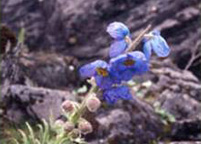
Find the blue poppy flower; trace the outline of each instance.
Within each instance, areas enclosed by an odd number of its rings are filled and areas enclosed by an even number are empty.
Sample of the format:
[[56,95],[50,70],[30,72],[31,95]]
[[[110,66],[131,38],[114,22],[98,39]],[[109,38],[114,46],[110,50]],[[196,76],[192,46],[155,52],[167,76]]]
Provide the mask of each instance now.
[[114,22],[108,25],[110,26],[107,27],[107,31],[110,35],[112,37],[116,40],[121,40],[125,38],[126,36],[130,35],[130,32],[127,26],[120,22]]
[[115,102],[119,99],[130,100],[132,99],[132,96],[130,92],[128,87],[126,86],[120,86],[116,87],[112,87],[111,89],[105,90],[103,92],[103,97],[106,102],[110,104],[112,104],[117,103]]
[[143,50],[145,55],[148,60],[149,60],[153,50],[155,54],[159,57],[167,57],[169,55],[170,51],[170,49],[167,43],[163,37],[161,36],[159,31],[156,30],[149,33],[149,34],[151,38],[146,38],[142,41],[144,41]]
[[128,39],[130,39],[130,32],[127,26],[120,22],[114,22],[108,25],[110,26],[107,27],[107,31],[110,35],[110,36],[114,38],[114,42],[111,44],[109,54],[111,58],[115,57],[121,54],[127,49],[128,45]]
[[107,89],[111,87],[114,82],[113,83],[112,75],[110,71],[110,69],[108,65],[105,61],[99,60],[95,60],[97,61],[92,62],[81,67],[79,71],[81,76],[81,77],[85,78],[94,76],[95,78],[96,84],[102,89]]
[[126,81],[130,80],[135,75],[143,74],[149,70],[148,65],[148,63],[146,59],[144,54],[142,52],[138,51],[134,51],[129,53],[120,55],[117,57],[116,58],[112,58],[110,61],[111,72],[113,72],[116,79],[118,79]]

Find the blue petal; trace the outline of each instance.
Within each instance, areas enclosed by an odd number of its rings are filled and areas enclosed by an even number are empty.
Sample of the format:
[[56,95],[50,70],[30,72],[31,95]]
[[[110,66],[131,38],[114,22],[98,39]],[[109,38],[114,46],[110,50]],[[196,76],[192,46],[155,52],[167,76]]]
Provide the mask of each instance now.
[[95,75],[95,78],[97,86],[99,86],[99,88],[103,89],[107,89],[111,88],[113,83],[114,83],[111,77],[109,76],[111,75],[109,75],[105,77],[99,75]]
[[170,49],[167,43],[164,39],[163,37],[159,36],[155,36],[154,41],[153,39],[153,43],[155,43],[155,46],[153,46],[153,49],[155,53],[156,53],[158,57],[167,57],[169,55],[170,51]]
[[79,74],[80,72],[81,77],[86,78],[86,77],[90,77],[94,76],[96,72],[96,68],[102,67],[100,68],[106,68],[108,65],[105,61],[101,60],[97,60],[95,61],[90,63],[83,66],[79,69]]
[[149,70],[148,62],[145,55],[141,52],[139,51],[133,51],[135,52],[128,53],[128,57],[132,57],[132,58],[135,62],[134,66],[132,67],[131,68],[132,72],[133,70],[134,75],[136,75],[143,74]]
[[120,55],[116,57],[111,59],[109,63],[111,67],[111,69],[116,71],[117,70],[124,70],[128,68],[124,65],[123,64],[124,62],[127,58],[127,54],[123,54],[121,55]]
[[132,99],[132,95],[131,95],[128,87],[126,86],[120,86],[118,87],[114,87],[110,89],[104,91],[103,94],[104,100],[108,101],[107,102],[107,103],[112,104],[117,103],[115,102],[119,99],[130,100]]
[[147,60],[149,61],[150,57],[151,57],[152,51],[151,43],[148,41],[144,43],[143,47],[143,51]]
[[130,32],[127,26],[120,22],[114,22],[112,23],[108,25],[110,26],[108,26],[106,31],[110,34],[110,36],[114,38],[115,39],[120,40],[126,38],[124,37],[130,34]]
[[128,81],[132,79],[134,75],[134,72],[132,70],[128,69],[127,70],[120,72],[119,75],[120,79],[124,81]]
[[[134,51],[136,52],[127,53],[129,54],[124,54],[110,60],[109,66],[110,66],[112,72],[114,72],[114,74],[112,75],[116,76],[116,79],[120,79],[126,81],[130,80],[134,75],[142,74],[148,71],[148,63],[145,56],[142,52],[138,51]],[[133,64],[131,63],[131,65],[126,65],[125,62],[129,60],[131,60],[132,63],[133,60]]]
[[160,31],[158,30],[154,30],[150,33],[157,36],[160,36]]
[[128,53],[128,54],[129,59],[131,57],[135,60],[147,61],[145,60],[147,60],[144,54],[140,51],[136,51]]
[[131,100],[132,98],[132,96],[130,92],[128,87],[126,86],[122,86],[116,89],[116,90],[118,94],[118,97],[125,100]]
[[124,65],[124,63],[127,58],[127,54],[122,54],[115,58],[112,58],[110,61],[110,66],[111,72],[113,76],[113,80],[114,79],[117,81],[126,80],[124,81],[130,80],[133,76],[133,72],[130,71],[126,65]]
[[111,44],[109,54],[111,58],[112,58],[124,53],[128,45],[126,41],[124,39],[122,40],[117,40],[115,41]]
[[111,93],[109,92],[111,91],[105,91],[107,92],[103,93],[104,100],[109,104],[113,104],[116,103],[116,102],[118,99],[116,96]]

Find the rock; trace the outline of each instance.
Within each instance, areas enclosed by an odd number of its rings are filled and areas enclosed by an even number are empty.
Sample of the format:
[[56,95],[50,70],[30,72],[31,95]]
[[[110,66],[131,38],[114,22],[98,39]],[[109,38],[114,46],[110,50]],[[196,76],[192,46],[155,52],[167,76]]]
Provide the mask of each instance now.
[[[178,141],[180,142],[174,141],[176,142],[169,142],[167,143],[170,144],[201,144],[201,142],[199,141]],[[166,144],[167,142],[161,142],[158,144]]]
[[176,93],[172,93],[171,91],[167,90],[161,94],[161,107],[167,111],[175,116],[177,120],[187,119],[191,118],[193,119],[197,117],[201,117],[200,113],[201,107],[200,103],[194,99],[190,97],[186,94]]
[[[179,66],[180,60],[174,58],[183,57],[182,53],[194,47],[196,42],[200,40],[200,31],[199,20],[200,14],[198,5],[200,0],[192,0],[184,3],[183,0],[171,1],[173,0],[127,0],[123,1],[105,0],[100,1],[98,0],[89,1],[85,0],[76,0],[72,2],[64,0],[42,0],[44,1],[36,0],[31,1],[21,0],[2,0],[2,15],[4,15],[2,22],[8,25],[13,30],[17,32],[22,25],[26,30],[26,42],[31,51],[35,51],[39,49],[54,50],[75,56],[82,61],[94,58],[107,56],[106,50],[111,43],[108,35],[105,31],[108,24],[113,21],[121,21],[128,25],[132,33],[132,37],[134,37],[144,28],[149,24],[153,24],[153,28],[156,28],[162,31],[162,35],[167,39],[172,49],[171,56]],[[189,58],[186,59],[188,62]]]
[[152,68],[152,72],[158,77],[158,80],[156,84],[153,88],[150,88],[150,92],[147,93],[154,93],[154,91],[157,98],[157,99],[160,103],[161,107],[175,116],[177,120],[181,120],[191,118],[195,118],[199,115],[201,107],[200,102],[201,89],[201,85],[199,81],[191,72],[187,71],[183,71],[176,69],[171,69],[167,67],[163,67],[165,68],[153,69]]
[[[64,61],[67,54],[76,58],[80,63],[85,63],[98,58],[108,59],[108,50],[111,40],[105,30],[109,23],[115,21],[120,21],[125,23],[130,29],[132,33],[131,37],[135,38],[148,24],[152,24],[153,28],[158,28],[166,39],[171,48],[171,55],[166,60],[153,58],[151,62],[159,66],[153,68],[151,74],[154,78],[154,84],[146,94],[153,94],[160,103],[163,108],[175,115],[176,119],[174,132],[170,132],[172,139],[179,134],[187,127],[192,124],[197,117],[199,112],[201,98],[200,89],[201,91],[200,81],[188,71],[182,71],[176,68],[185,69],[189,61],[194,50],[198,49],[200,45],[200,38],[201,30],[199,22],[200,15],[199,10],[199,0],[184,1],[180,0],[175,1],[171,0],[100,0],[95,0],[91,1],[85,0],[76,0],[72,1],[60,0],[34,0],[30,1],[24,0],[2,0],[2,22],[17,33],[22,26],[26,31],[26,43],[29,49],[28,59],[21,57],[16,62],[16,58],[8,57],[9,62],[5,64],[2,72],[4,91],[9,91],[4,93],[8,108],[7,113],[14,119],[20,119],[20,115],[38,119],[45,111],[41,114],[40,109],[50,105],[59,105],[62,98],[54,99],[52,93],[59,94],[53,90],[42,88],[35,88],[32,86],[40,86],[59,89],[66,89],[65,85],[71,84],[71,78],[73,83],[78,81],[77,77],[67,70],[70,65]],[[136,98],[134,102],[124,103],[116,106],[104,113],[98,114],[97,118],[100,118],[100,123],[103,130],[97,130],[97,134],[90,141],[93,143],[116,143],[117,141],[122,144],[134,143],[139,144],[154,140],[163,134],[163,125],[151,106],[143,101]],[[35,92],[44,94],[43,91],[49,91],[46,102],[32,102],[36,97],[25,94],[15,96],[18,87],[22,91],[26,88],[30,89],[34,94]],[[189,69],[200,79],[200,57],[193,62]],[[42,50],[44,56],[47,51],[57,52],[57,54],[47,56],[45,62],[39,58],[37,51]],[[111,129],[103,126],[104,117],[109,121],[105,120]],[[36,101],[41,99],[38,95]],[[13,93],[8,93],[13,88]],[[33,112],[37,112],[37,117]],[[189,123],[184,120],[189,119]],[[190,133],[188,138],[193,134]],[[21,84],[20,86],[15,84]]]
[[1,53],[5,53],[6,49],[6,46],[9,41],[11,45],[11,49],[12,48],[15,46],[17,42],[15,34],[10,29],[4,25],[0,25],[0,29],[1,37],[0,41],[1,43],[1,49],[0,53],[3,54]]
[[106,131],[104,132],[107,133],[109,141],[114,141],[116,138],[121,137],[121,139],[123,139],[127,137],[132,136],[132,133],[130,128],[131,118],[128,112],[124,111],[120,109],[114,109],[116,110],[112,110],[107,116],[101,117],[98,116],[96,119],[99,123],[101,125],[99,126],[102,131]]
[[172,139],[170,140],[179,141],[186,140],[197,141],[201,141],[201,117],[197,118],[191,118],[183,120],[178,121],[174,123],[171,127],[172,127],[171,133],[169,137]]
[[[201,85],[199,81],[191,72],[187,71],[183,71],[176,68],[169,68],[166,64],[166,66],[159,68],[152,69],[152,74],[154,74],[157,78],[156,84],[150,87],[148,94],[154,95],[155,99],[155,102],[159,102],[162,109],[171,114],[175,117],[176,121],[172,124],[169,125],[170,131],[165,134],[166,139],[170,141],[183,140],[191,140],[195,141],[197,140],[201,140],[200,134],[201,128],[200,130],[201,125],[200,120],[201,120],[201,116],[200,112],[201,108],[200,100],[201,90]],[[157,64],[152,64],[155,65]]]
[[[158,79],[156,84],[153,89],[151,88],[150,87],[150,91],[154,92],[156,87],[159,96],[160,94],[161,100],[164,96],[162,94],[164,90],[169,90],[170,96],[171,98],[176,97],[172,94],[178,95],[178,93],[183,96],[185,95],[189,95],[187,96],[196,100],[196,101],[200,101],[201,89],[201,85],[199,81],[192,73],[188,71],[184,71],[180,70],[177,68],[169,68],[168,66],[164,67],[161,66],[161,68],[151,70],[152,72],[157,78]],[[166,95],[169,93],[165,91]]]
[[80,84],[79,73],[78,75],[77,70],[79,63],[75,57],[71,56],[64,56],[59,54],[53,53],[28,53],[25,55],[24,53],[24,56],[20,57],[20,64],[24,67],[24,72],[28,80],[32,81],[32,85],[56,89],[71,89]]
[[68,99],[73,100],[74,98],[72,94],[70,92],[66,91],[53,90],[44,88],[32,87],[21,85],[12,85],[6,88],[3,88],[2,92],[2,96],[6,109],[6,117],[11,121],[17,123],[19,123],[23,121],[32,120],[40,120],[44,118],[44,119],[49,120],[49,119],[52,113],[55,119],[56,118],[61,115],[61,104],[64,100]]
[[15,53],[11,53],[12,51],[9,53],[4,55],[2,60],[1,63],[1,76],[2,84],[3,86],[6,82],[7,84],[5,85],[12,84],[20,84],[38,87],[42,87],[58,89],[70,89],[74,87],[79,85],[81,80],[79,78],[77,71],[79,64],[78,60],[75,57],[71,56],[64,56],[60,54],[54,53],[41,52],[35,53],[31,52],[31,53],[26,51],[26,47],[21,45],[21,46],[14,47],[20,49],[19,55],[15,57]]
[[[133,99],[135,100],[129,102],[123,103],[117,107],[120,107],[118,108],[110,111],[106,114],[100,114],[100,115],[96,117],[96,119],[99,123],[100,124],[98,133],[97,134],[99,138],[96,142],[94,141],[90,142],[93,144],[98,143],[123,144],[130,143],[135,144],[144,143],[148,143],[154,140],[155,140],[162,135],[163,135],[163,126],[164,126],[161,121],[159,116],[155,113],[153,108],[148,104],[137,98]],[[122,110],[122,107],[124,107],[124,110]]]

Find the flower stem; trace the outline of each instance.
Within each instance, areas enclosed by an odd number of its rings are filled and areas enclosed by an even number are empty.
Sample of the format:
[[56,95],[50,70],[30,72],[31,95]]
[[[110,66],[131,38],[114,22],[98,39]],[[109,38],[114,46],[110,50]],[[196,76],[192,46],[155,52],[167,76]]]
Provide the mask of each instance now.
[[143,30],[137,38],[131,43],[129,47],[126,51],[126,53],[129,52],[133,51],[144,37],[145,34],[151,29],[151,25],[148,25],[145,30]]
[[86,109],[86,102],[88,98],[89,98],[91,93],[96,93],[98,90],[98,86],[97,86],[92,83],[91,82],[92,86],[87,95],[83,100],[80,106],[80,107],[72,117],[72,121],[75,125],[76,124],[81,116],[85,113]]

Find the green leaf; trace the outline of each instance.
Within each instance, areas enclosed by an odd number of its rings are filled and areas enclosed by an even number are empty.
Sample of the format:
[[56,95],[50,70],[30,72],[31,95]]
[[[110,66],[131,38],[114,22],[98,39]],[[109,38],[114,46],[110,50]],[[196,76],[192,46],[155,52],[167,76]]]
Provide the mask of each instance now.
[[10,140],[14,142],[13,143],[17,144],[21,144],[16,140],[18,139],[13,138]]
[[22,140],[24,144],[30,144],[30,143],[27,136],[24,132],[25,131],[23,131],[19,129],[18,131],[19,131],[22,137]]
[[27,127],[29,131],[29,136],[31,140],[35,143],[34,140],[35,142],[35,137],[32,127],[28,124],[30,123],[26,122]]
[[77,89],[77,93],[80,94],[88,92],[87,91],[87,86],[85,85]]
[[42,142],[44,130],[42,125],[40,124],[37,125],[37,126],[39,129],[39,141]]
[[49,137],[49,132],[50,134],[49,130],[49,126],[47,122],[43,119],[42,122],[43,120],[44,128],[44,132],[42,140],[42,144],[44,144],[48,141]]
[[21,29],[18,36],[18,43],[20,43],[24,44],[25,38],[25,30],[26,29],[22,28]]
[[57,140],[54,144],[72,144],[70,141],[68,137],[62,137],[58,139]]

